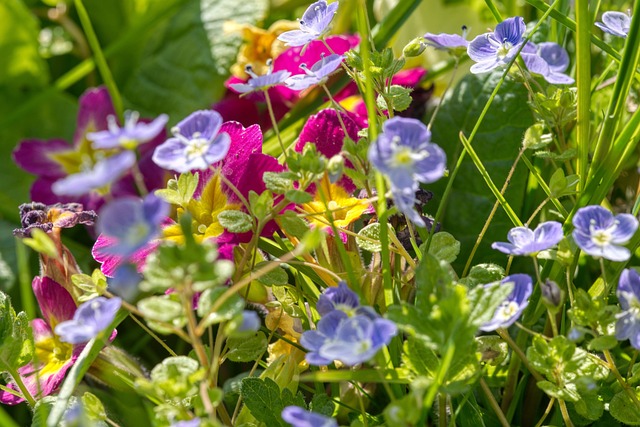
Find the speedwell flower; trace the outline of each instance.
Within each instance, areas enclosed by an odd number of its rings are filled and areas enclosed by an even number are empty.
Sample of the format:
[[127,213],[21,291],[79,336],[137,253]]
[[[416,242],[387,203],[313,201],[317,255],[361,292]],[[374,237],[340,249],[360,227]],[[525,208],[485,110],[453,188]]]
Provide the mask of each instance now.
[[507,65],[514,57],[517,53],[523,41],[523,37],[526,27],[522,17],[513,17],[505,20],[496,26],[495,31],[477,36],[470,42],[467,51],[470,58],[477,63],[471,67],[470,71],[475,74],[488,72],[498,67]]
[[629,32],[631,19],[630,15],[616,11],[607,11],[602,16],[602,22],[596,22],[595,25],[604,31],[615,36],[625,38],[627,37]]
[[327,365],[337,360],[348,366],[352,366],[368,361],[397,334],[397,326],[391,321],[378,317],[374,319],[366,315],[357,315],[350,317],[344,312],[340,310],[335,310],[322,317],[317,326],[317,330],[306,331],[300,338],[300,343],[310,351],[305,355],[308,363],[314,365]]
[[286,45],[294,47],[303,46],[322,37],[326,33],[331,22],[338,8],[338,1],[328,5],[326,0],[321,0],[312,4],[307,8],[299,22],[300,26],[299,30],[286,31],[278,36],[278,40],[285,42]]
[[305,73],[292,76],[285,81],[286,86],[294,90],[303,90],[315,85],[324,84],[329,76],[339,68],[344,58],[342,55],[332,54],[327,57],[323,57],[309,69],[305,64],[301,64],[300,67]]
[[514,287],[511,293],[496,310],[492,319],[480,327],[480,330],[487,332],[495,330],[499,328],[505,328],[512,325],[520,316],[528,304],[529,298],[532,294],[533,286],[531,277],[525,274],[514,274],[504,278],[499,282],[495,282],[484,286],[486,287],[499,286],[512,282]]
[[617,320],[615,328],[616,338],[620,340],[630,339],[631,344],[635,349],[640,349],[640,276],[635,269],[625,269],[620,276],[618,287],[616,294],[623,311],[616,315]]
[[419,187],[419,183],[431,183],[442,177],[445,169],[446,156],[443,150],[437,145],[430,142],[431,134],[425,125],[418,120],[409,118],[395,117],[385,122],[383,126],[383,133],[371,144],[368,154],[369,160],[378,170],[389,178],[394,201],[399,210],[415,223],[424,227],[424,221],[414,208],[416,201],[415,194]]
[[195,169],[206,170],[211,165],[221,160],[227,155],[231,142],[230,136],[224,132],[220,132],[223,122],[221,115],[217,111],[207,110],[201,110],[193,113],[176,125],[172,130],[174,137],[169,139],[161,145],[157,147],[153,155],[153,160],[156,164],[165,169],[185,173]]
[[425,40],[427,45],[439,50],[445,50],[455,56],[459,56],[462,52],[466,52],[470,42],[466,38],[467,26],[462,26],[462,35],[456,34],[439,33],[441,34],[426,33],[423,37]]
[[631,214],[619,214],[615,216],[608,210],[600,206],[594,205],[579,209],[573,218],[573,224],[575,228],[572,235],[577,245],[586,253],[595,257],[601,257],[613,261],[626,261],[632,255],[628,249],[619,245],[624,245],[632,238],[638,227],[638,220]]
[[101,192],[125,174],[136,163],[136,155],[130,151],[124,151],[99,160],[92,168],[66,177],[54,182],[51,188],[56,195],[65,196],[80,196],[95,191]]
[[262,75],[257,75],[253,70],[252,66],[248,64],[245,68],[245,71],[250,77],[246,83],[233,83],[229,85],[232,89],[241,94],[245,94],[257,91],[265,91],[274,86],[282,84],[292,75],[289,71],[283,70],[273,72],[272,62],[270,59],[267,63],[268,69],[266,74]]
[[149,141],[155,138],[163,131],[168,119],[167,114],[162,114],[150,123],[138,122],[139,117],[139,113],[134,111],[129,111],[125,113],[125,124],[122,128],[118,126],[115,116],[111,115],[107,117],[108,123],[108,129],[96,132],[87,133],[87,138],[91,141],[94,149],[109,149],[121,147],[128,149],[135,149],[138,145]]
[[112,298],[98,297],[81,304],[75,312],[72,319],[60,323],[55,327],[54,332],[60,337],[61,341],[76,344],[86,343],[108,327],[113,321],[123,301],[119,298]]
[[281,415],[282,419],[293,427],[338,427],[338,424],[336,420],[318,413],[307,411],[298,406],[288,406],[283,409]]
[[529,41],[522,51],[521,54],[523,61],[530,72],[542,75],[545,80],[552,84],[572,84],[576,81],[564,73],[569,65],[569,57],[565,49],[557,43],[549,42],[541,43],[537,45]]
[[510,243],[504,242],[493,242],[492,248],[504,253],[517,256],[522,255],[526,256],[538,254],[537,253],[551,248],[558,244],[563,237],[562,226],[559,222],[549,221],[538,225],[534,231],[526,227],[515,227],[510,230],[507,237]]
[[359,296],[355,292],[351,291],[345,281],[340,281],[337,287],[328,287],[320,296],[315,307],[322,317],[335,310],[340,310],[348,313],[353,311],[360,306]]
[[143,247],[160,233],[160,225],[169,213],[169,205],[163,200],[150,193],[143,200],[135,198],[120,198],[106,205],[100,212],[97,224],[98,232],[106,237],[115,240],[108,250],[110,253],[128,258]]

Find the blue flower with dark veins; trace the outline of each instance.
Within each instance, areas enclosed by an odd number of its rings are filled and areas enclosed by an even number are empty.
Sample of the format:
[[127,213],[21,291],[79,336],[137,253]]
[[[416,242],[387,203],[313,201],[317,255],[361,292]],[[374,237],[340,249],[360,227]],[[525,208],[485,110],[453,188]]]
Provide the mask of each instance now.
[[282,70],[275,72],[273,72],[271,59],[267,62],[268,68],[267,74],[261,75],[257,75],[253,70],[252,66],[248,64],[245,68],[245,71],[250,77],[246,83],[236,83],[230,84],[230,87],[237,92],[241,94],[245,94],[257,91],[267,91],[270,87],[282,84],[291,76],[290,71]]
[[101,191],[105,189],[128,171],[136,163],[136,155],[131,151],[124,151],[102,159],[96,162],[92,169],[86,170],[75,174],[69,175],[53,183],[52,187],[52,192],[59,196],[80,196],[95,191]]
[[612,11],[607,11],[602,16],[602,22],[596,22],[595,25],[605,32],[618,37],[627,38],[630,27],[631,19],[630,13],[626,14],[622,12]]
[[317,302],[316,307],[319,314],[323,316],[335,310],[340,310],[346,313],[354,312],[360,305],[359,297],[355,292],[351,291],[345,281],[340,281],[337,287],[329,287],[321,294]]
[[135,111],[129,111],[125,113],[125,124],[122,128],[117,125],[115,116],[111,115],[107,117],[108,125],[108,130],[88,133],[86,138],[92,141],[93,149],[111,149],[121,147],[128,149],[135,149],[138,145],[152,140],[162,132],[168,120],[168,116],[164,113],[150,123],[138,122],[139,117],[139,113]]
[[136,198],[120,198],[111,202],[101,210],[98,218],[97,227],[98,232],[106,237],[115,241],[106,249],[112,254],[124,257],[129,257],[143,247],[160,233],[160,224],[168,216],[170,208],[168,203],[152,194],[148,194],[143,200]]
[[55,334],[59,336],[61,341],[73,344],[79,344],[87,342],[104,330],[113,322],[122,302],[121,298],[113,298],[97,297],[80,305],[74,314],[73,319],[62,322],[56,325],[55,330]]
[[300,343],[310,351],[305,355],[308,363],[314,365],[327,365],[337,360],[348,366],[352,366],[369,361],[383,346],[387,345],[397,333],[397,326],[391,321],[378,317],[373,319],[366,315],[357,315],[350,317],[344,312],[340,310],[334,310],[321,318],[317,325],[317,329],[304,332],[300,339]]
[[618,287],[616,293],[623,312],[616,314],[615,336],[619,340],[629,339],[633,348],[640,349],[640,276],[636,270],[632,269],[625,269],[620,276]]
[[493,242],[492,248],[509,255],[524,256],[535,255],[539,252],[552,248],[562,240],[563,236],[562,226],[559,222],[553,221],[548,221],[538,225],[534,231],[526,227],[515,227],[510,230],[507,236],[509,243],[505,242]]
[[442,33],[439,34],[427,33],[423,36],[426,41],[426,44],[438,50],[445,50],[455,56],[459,56],[468,49],[469,42],[466,38],[467,26],[462,26],[462,35]]
[[521,55],[523,61],[530,72],[541,75],[548,82],[552,84],[572,84],[576,81],[564,73],[567,69],[569,65],[569,57],[567,52],[563,47],[556,43],[550,42],[541,43],[537,45],[529,41],[522,50]]
[[338,1],[334,2],[328,5],[326,0],[321,0],[312,4],[307,8],[299,22],[300,30],[293,30],[285,32],[279,35],[277,39],[292,47],[304,46],[311,42],[320,38],[328,31],[328,27],[332,20],[338,8]]
[[201,110],[193,113],[176,125],[172,130],[174,136],[156,148],[152,157],[153,162],[165,169],[184,173],[194,170],[207,170],[209,166],[225,158],[229,150],[231,139],[227,133],[219,132],[223,122],[222,116],[218,112],[210,110]]
[[471,67],[470,71],[475,74],[484,73],[488,72],[500,66],[505,66],[516,56],[523,41],[523,37],[526,30],[526,26],[522,17],[513,17],[505,20],[496,26],[495,31],[477,36],[470,42],[467,51],[470,58],[477,63]]
[[336,71],[340,66],[344,58],[342,55],[332,54],[326,57],[323,57],[313,65],[310,69],[304,64],[300,65],[300,68],[306,73],[290,76],[285,82],[286,86],[293,90],[303,90],[315,85],[325,84],[329,75]]
[[336,420],[318,413],[307,411],[300,407],[296,406],[287,406],[282,411],[281,415],[282,419],[293,427],[338,427],[338,424]]
[[371,145],[368,152],[368,158],[375,168],[389,179],[394,202],[398,209],[417,225],[425,227],[425,223],[420,214],[415,210],[414,206],[417,201],[415,195],[420,183],[431,183],[441,178],[444,174],[446,163],[446,156],[443,150],[437,145],[430,142],[431,134],[425,125],[418,120],[410,118],[395,117],[386,121],[383,126],[383,131]]
[[500,286],[508,283],[512,283],[514,287],[511,293],[501,304],[494,313],[493,318],[480,327],[479,329],[486,332],[495,330],[499,328],[505,328],[511,326],[520,316],[528,304],[531,295],[533,290],[533,286],[531,277],[525,274],[514,274],[504,278],[500,281],[485,285],[485,287]]
[[594,205],[579,209],[573,217],[573,224],[575,228],[572,235],[577,245],[587,254],[613,261],[627,261],[631,255],[630,251],[621,245],[626,244],[634,235],[638,227],[638,221],[632,214],[619,214],[615,216],[608,210],[600,206]]

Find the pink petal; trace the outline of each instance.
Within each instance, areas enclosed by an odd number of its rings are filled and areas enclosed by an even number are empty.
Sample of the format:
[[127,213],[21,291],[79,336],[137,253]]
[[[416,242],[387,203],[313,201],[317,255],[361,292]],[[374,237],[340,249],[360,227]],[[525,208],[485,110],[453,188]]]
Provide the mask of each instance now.
[[415,87],[422,79],[426,74],[427,70],[421,67],[403,70],[394,75],[392,79],[392,84],[399,85],[407,87]]
[[[121,263],[125,261],[123,257],[111,254],[107,249],[114,244],[114,239],[100,235],[99,235],[91,251],[93,258],[102,265],[100,268],[103,274],[108,277],[113,277],[116,269]],[[142,248],[135,252],[129,261],[136,265],[138,271],[142,272],[147,258],[149,254],[155,251],[161,241],[155,240],[150,242]]]
[[72,297],[64,287],[49,277],[36,276],[33,280],[32,284],[33,290],[44,318],[53,329],[60,322],[72,319],[77,307]]
[[13,152],[12,156],[17,166],[34,175],[58,178],[67,175],[61,164],[52,159],[51,154],[73,150],[67,141],[59,139],[53,139],[51,140],[25,140],[20,143]]

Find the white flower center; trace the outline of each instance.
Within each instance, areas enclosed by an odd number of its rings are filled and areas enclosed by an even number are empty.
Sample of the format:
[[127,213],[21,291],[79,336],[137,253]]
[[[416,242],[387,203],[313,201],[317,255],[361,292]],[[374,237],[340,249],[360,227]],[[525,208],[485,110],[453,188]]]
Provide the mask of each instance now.
[[500,59],[504,59],[509,53],[513,46],[510,42],[506,41],[505,41],[498,47],[497,54],[498,58]]
[[613,225],[606,229],[595,229],[595,221],[592,220],[590,226],[591,241],[596,245],[601,247],[609,245],[613,238],[613,233],[616,229],[619,223],[618,221],[614,221]]
[[519,307],[518,303],[515,301],[505,301],[496,311],[496,318],[502,321],[506,321],[512,317],[516,314]]
[[194,138],[189,140],[187,145],[185,148],[185,153],[187,158],[199,157],[203,157],[206,153],[209,145],[209,141],[207,139],[199,137],[199,135],[194,134]]

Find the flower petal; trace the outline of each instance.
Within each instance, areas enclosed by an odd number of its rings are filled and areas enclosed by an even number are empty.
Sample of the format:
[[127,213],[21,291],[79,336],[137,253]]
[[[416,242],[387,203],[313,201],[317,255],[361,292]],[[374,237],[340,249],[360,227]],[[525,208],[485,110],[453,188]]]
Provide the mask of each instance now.
[[72,297],[64,287],[49,277],[36,276],[33,280],[32,284],[33,290],[43,315],[48,324],[53,328],[60,322],[66,321],[73,318],[76,309],[76,305]]

